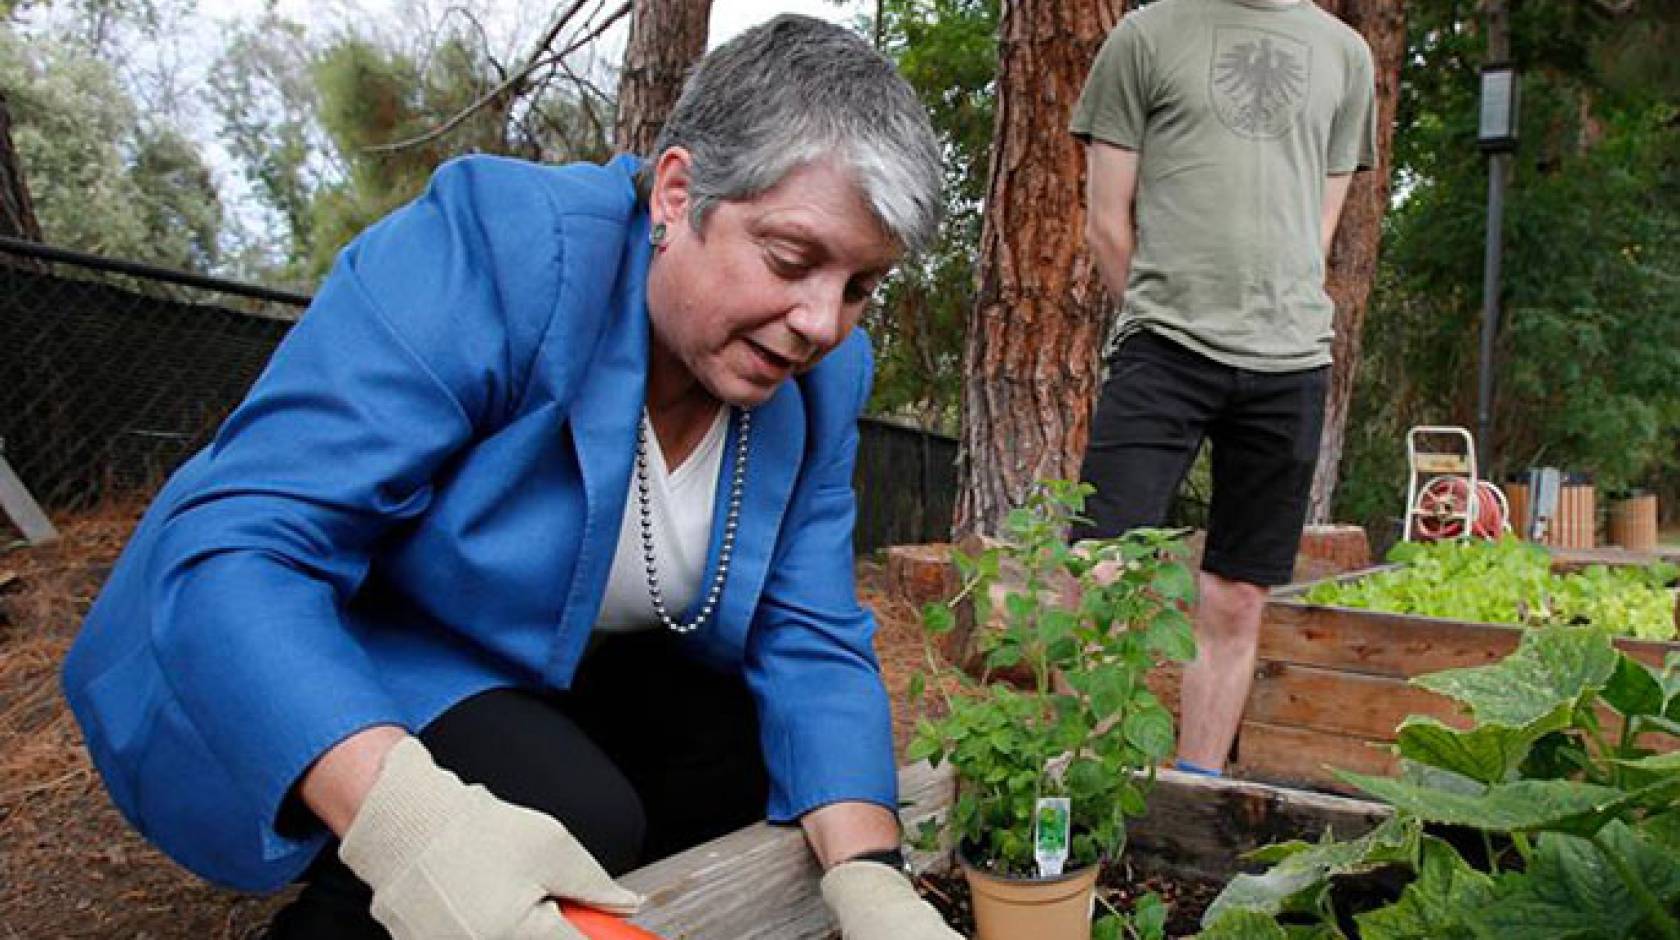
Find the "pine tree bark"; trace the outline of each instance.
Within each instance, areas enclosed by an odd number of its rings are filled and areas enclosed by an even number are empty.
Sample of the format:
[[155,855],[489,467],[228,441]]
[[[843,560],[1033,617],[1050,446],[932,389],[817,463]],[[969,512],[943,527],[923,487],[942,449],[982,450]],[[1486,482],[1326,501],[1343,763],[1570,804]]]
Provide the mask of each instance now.
[[1319,5],[1360,32],[1372,50],[1378,121],[1378,161],[1370,171],[1358,173],[1351,184],[1329,260],[1326,287],[1336,307],[1332,353],[1334,358],[1318,461],[1309,502],[1309,524],[1329,523],[1346,439],[1346,425],[1360,359],[1362,332],[1376,270],[1383,215],[1388,205],[1394,123],[1397,108],[1401,66],[1406,44],[1404,0],[1318,0]]
[[631,24],[618,93],[613,145],[616,151],[651,157],[660,131],[678,98],[689,67],[705,52],[712,0],[634,0]]
[[25,239],[38,242],[42,241],[42,234],[32,206],[21,161],[17,155],[11,135],[9,110],[4,92],[0,92],[0,236]]
[[1100,348],[1109,304],[1084,241],[1085,154],[1066,126],[1097,51],[1122,14],[1122,0],[1005,0],[999,26],[998,96],[975,301],[965,342],[959,486],[954,534],[997,534],[1008,511],[1019,504],[1033,480],[1076,477],[1088,434],[1100,369]]

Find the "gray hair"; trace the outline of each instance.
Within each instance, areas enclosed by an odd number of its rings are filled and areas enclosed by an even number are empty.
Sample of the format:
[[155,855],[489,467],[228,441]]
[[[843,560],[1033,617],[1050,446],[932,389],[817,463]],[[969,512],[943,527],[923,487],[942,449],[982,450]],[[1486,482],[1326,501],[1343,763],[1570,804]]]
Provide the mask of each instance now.
[[[834,156],[852,171],[857,187],[885,229],[905,247],[916,252],[931,243],[938,225],[942,179],[939,150],[928,116],[912,88],[884,58],[855,33],[839,26],[806,16],[782,15],[741,33],[704,57],[692,72],[657,141],[656,154],[680,146],[692,154],[691,187],[695,198],[690,223],[699,231],[710,208],[719,201],[749,199],[769,189],[801,165]],[[640,183],[644,193],[651,187],[653,163],[645,165]]]

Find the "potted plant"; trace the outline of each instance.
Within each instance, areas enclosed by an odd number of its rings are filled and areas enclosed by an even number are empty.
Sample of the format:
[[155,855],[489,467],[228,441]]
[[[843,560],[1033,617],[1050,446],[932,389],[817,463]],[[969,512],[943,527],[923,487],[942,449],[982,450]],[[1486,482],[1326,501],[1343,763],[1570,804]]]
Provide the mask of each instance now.
[[[952,845],[969,880],[980,939],[1089,937],[1093,890],[1100,862],[1116,857],[1125,844],[1126,818],[1142,815],[1155,768],[1174,752],[1174,718],[1144,682],[1149,671],[1164,660],[1189,661],[1196,651],[1186,610],[1194,587],[1178,533],[1150,529],[1070,548],[1065,535],[1092,488],[1056,480],[1036,485],[1025,505],[1009,514],[1001,541],[972,555],[954,554],[960,586],[955,598],[923,608],[929,671],[911,678],[911,697],[923,711],[907,756],[952,765],[958,786],[949,814],[918,834],[919,846]],[[979,677],[939,661],[933,643],[954,627],[962,604],[972,605],[984,664]]]
[[[1352,841],[1291,842],[1259,850],[1256,859],[1274,863],[1268,872],[1234,878],[1204,915],[1202,938],[1362,937],[1367,938],[1680,938],[1680,751],[1680,654],[1656,670],[1619,651],[1601,628],[1557,625],[1534,629],[1508,659],[1487,666],[1446,670],[1415,678],[1413,683],[1457,701],[1473,721],[1463,730],[1426,716],[1411,716],[1399,726],[1397,745],[1404,771],[1397,779],[1338,772],[1346,782],[1394,807],[1394,817]],[[1356,906],[1338,890],[1351,877],[1380,871],[1405,887]]]

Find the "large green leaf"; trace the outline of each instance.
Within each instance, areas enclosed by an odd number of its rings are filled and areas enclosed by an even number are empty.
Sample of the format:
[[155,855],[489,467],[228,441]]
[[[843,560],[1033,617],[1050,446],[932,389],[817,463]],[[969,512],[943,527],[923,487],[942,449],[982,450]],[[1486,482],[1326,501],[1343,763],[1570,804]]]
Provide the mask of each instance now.
[[1564,703],[1524,726],[1514,727],[1490,723],[1465,731],[1452,728],[1433,718],[1415,715],[1407,718],[1400,728],[1397,737],[1397,746],[1402,756],[1410,760],[1453,772],[1486,784],[1503,783],[1525,760],[1535,742],[1546,734],[1569,726],[1573,710],[1573,704]]
[[1338,771],[1337,776],[1364,791],[1426,821],[1475,827],[1500,832],[1551,830],[1591,835],[1617,812],[1634,802],[1638,796],[1612,788],[1563,780],[1523,780],[1490,787],[1478,796],[1421,786],[1403,781]]
[[1604,700],[1624,716],[1641,715],[1662,715],[1665,703],[1665,691],[1660,681],[1650,668],[1624,654],[1618,654],[1616,669],[1602,693]]
[[1401,757],[1399,779],[1418,786],[1473,796],[1479,795],[1485,791],[1487,785],[1458,773]]
[[1204,914],[1203,925],[1213,925],[1227,911],[1252,911],[1270,915],[1293,909],[1304,893],[1320,887],[1333,876],[1366,872],[1394,863],[1412,864],[1415,860],[1420,829],[1415,821],[1396,816],[1388,819],[1360,838],[1345,842],[1326,841],[1308,848],[1298,848],[1298,843],[1291,843],[1292,852],[1262,874],[1239,874],[1232,879]]
[[1641,837],[1663,847],[1672,854],[1680,856],[1680,807],[1648,817],[1643,823],[1640,830]]
[[[1680,780],[1680,751],[1648,756],[1637,759],[1625,759],[1612,761],[1624,770],[1624,784],[1635,787],[1648,788],[1670,780]],[[1663,788],[1672,798],[1673,788]]]
[[1605,634],[1598,630],[1569,627],[1553,627],[1526,632],[1517,651],[1502,661],[1486,666],[1442,671],[1414,678],[1411,683],[1457,700],[1466,706],[1477,721],[1521,728],[1540,719],[1562,704],[1577,702],[1585,693],[1601,691],[1615,672],[1618,654]]
[[[1604,854],[1590,840],[1548,832],[1538,840],[1534,860],[1525,874],[1502,881],[1499,900],[1482,908],[1473,919],[1484,936],[1503,938],[1579,938],[1583,940],[1614,940],[1652,936],[1649,926],[1641,924],[1645,914]],[[1680,895],[1680,863],[1672,853],[1639,837],[1622,821],[1614,821],[1604,827],[1598,837],[1607,850],[1622,859],[1652,894],[1665,904]]]
[[1365,940],[1473,940],[1474,935],[1467,918],[1488,902],[1494,891],[1493,879],[1469,866],[1450,845],[1432,837],[1424,837],[1421,846],[1421,860],[1418,879],[1406,888],[1399,901],[1387,907],[1355,916],[1360,936]]
[[1289,940],[1289,935],[1271,916],[1253,911],[1233,910],[1223,914],[1202,931],[1195,935],[1196,940]]
[[1195,658],[1197,649],[1190,621],[1185,613],[1176,607],[1168,605],[1162,608],[1151,620],[1147,629],[1146,637],[1147,647],[1169,661],[1188,662]]
[[1155,761],[1163,760],[1172,752],[1174,745],[1174,731],[1172,715],[1164,708],[1154,706],[1137,708],[1127,715],[1123,722],[1123,733],[1126,740]]

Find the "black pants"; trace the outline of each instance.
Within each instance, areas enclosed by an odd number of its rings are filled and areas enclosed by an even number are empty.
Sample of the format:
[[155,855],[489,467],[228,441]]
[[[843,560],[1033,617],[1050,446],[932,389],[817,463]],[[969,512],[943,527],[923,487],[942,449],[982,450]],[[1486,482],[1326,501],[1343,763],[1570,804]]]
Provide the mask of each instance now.
[[[673,635],[662,631],[608,637],[583,660],[572,691],[548,694],[512,689],[489,690],[455,705],[419,733],[436,761],[470,783],[481,783],[503,800],[547,813],[561,822],[615,876],[762,819],[769,791],[754,707],[742,678],[719,674],[683,656]],[[389,937],[369,913],[372,891],[338,860],[336,842],[324,849],[304,876],[304,892],[274,918],[269,937],[287,940]]]
[[1071,538],[1111,537],[1135,527],[1164,525],[1170,504],[1205,438],[1212,442],[1213,495],[1202,569],[1227,578],[1267,587],[1290,581],[1307,508],[1323,423],[1330,367],[1270,374],[1224,365],[1147,331],[1127,338],[1109,360],[1109,373],[1098,402],[1080,477],[1097,489],[1085,508],[1092,524],[1075,528]]

